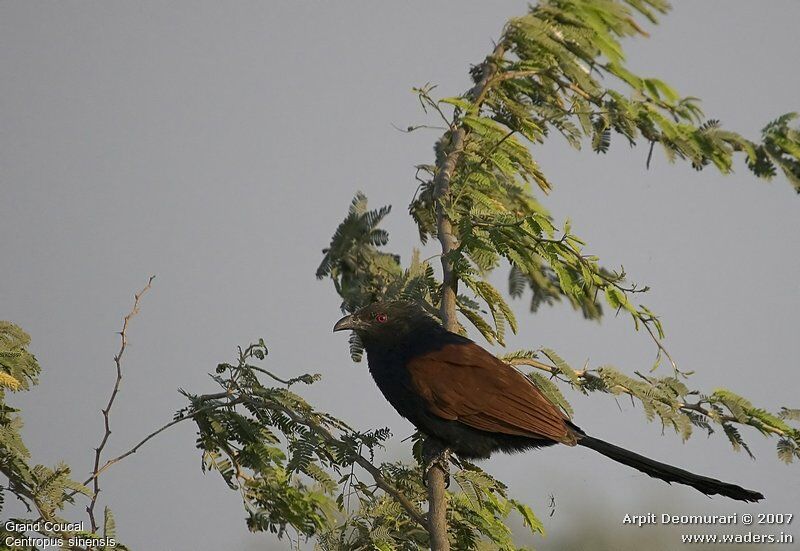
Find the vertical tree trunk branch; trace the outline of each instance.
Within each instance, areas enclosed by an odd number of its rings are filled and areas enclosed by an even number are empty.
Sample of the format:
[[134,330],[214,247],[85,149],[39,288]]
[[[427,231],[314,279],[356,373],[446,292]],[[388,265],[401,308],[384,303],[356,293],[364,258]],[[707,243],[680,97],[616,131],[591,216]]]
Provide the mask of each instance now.
[[428,493],[429,508],[427,518],[427,526],[430,538],[430,550],[435,551],[449,551],[450,547],[447,526],[447,480],[449,476],[449,450],[430,438],[426,438],[423,444],[423,462],[426,469],[425,480]]
[[[450,204],[450,184],[461,156],[467,135],[467,128],[461,124],[450,129],[449,141],[434,177],[434,197],[436,204],[437,236],[442,248],[441,258],[443,277],[440,311],[444,326],[448,331],[458,332],[457,307],[458,278],[454,271],[450,253],[458,247],[458,241],[453,232],[452,222],[447,214],[447,209]],[[447,502],[446,481],[449,475],[449,450],[443,449],[427,467],[425,476],[429,502],[428,527],[431,551],[449,551],[450,547],[447,532]],[[479,107],[485,97],[492,79],[497,71],[496,61],[502,57],[505,50],[502,40],[483,64],[481,79],[476,84],[467,94],[468,99]],[[435,444],[426,442],[432,448]]]

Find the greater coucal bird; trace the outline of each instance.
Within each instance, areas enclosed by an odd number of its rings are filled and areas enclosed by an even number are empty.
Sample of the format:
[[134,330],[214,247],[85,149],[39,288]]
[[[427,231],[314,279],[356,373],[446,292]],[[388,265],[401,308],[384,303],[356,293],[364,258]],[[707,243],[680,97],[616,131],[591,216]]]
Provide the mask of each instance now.
[[357,333],[366,350],[370,372],[380,390],[391,405],[423,434],[436,439],[463,458],[488,458],[494,451],[515,452],[557,444],[586,446],[609,458],[661,480],[688,485],[707,495],[718,494],[742,501],[757,501],[764,498],[761,493],[697,474],[653,460],[588,435],[577,426],[524,375],[466,337],[448,331],[416,303],[398,301],[375,303],[341,319],[334,325],[334,331],[352,330]]

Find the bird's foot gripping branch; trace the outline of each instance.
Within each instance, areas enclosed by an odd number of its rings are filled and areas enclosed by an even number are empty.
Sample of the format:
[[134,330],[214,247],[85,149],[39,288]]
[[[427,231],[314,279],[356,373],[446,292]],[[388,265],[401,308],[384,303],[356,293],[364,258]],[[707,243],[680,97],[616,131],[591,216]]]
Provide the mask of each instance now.
[[[361,432],[331,415],[315,409],[294,390],[299,386],[314,384],[320,376],[306,374],[285,379],[258,364],[267,357],[267,346],[262,341],[239,350],[236,362],[219,364],[212,378],[221,387],[219,392],[198,395],[184,392],[190,404],[176,414],[176,419],[193,418],[199,430],[197,445],[202,453],[204,470],[217,471],[229,487],[241,495],[250,531],[268,531],[298,542],[314,537],[321,549],[400,549],[412,544],[423,549],[430,544],[427,517],[422,512],[427,500],[421,453],[415,453],[417,464],[376,461],[383,443],[391,436],[387,428]],[[454,481],[446,497],[450,537],[463,549],[471,549],[482,538],[496,543],[503,549],[513,549],[513,542],[506,518],[513,512],[519,513],[532,532],[542,533],[542,526],[529,507],[509,497],[504,485],[468,462],[461,462],[452,477]]]
[[449,467],[451,459],[451,451],[446,445],[434,438],[422,438],[422,466],[424,475],[423,479],[427,478],[428,474],[431,469],[439,469],[444,473],[445,479],[445,484],[448,488],[450,483],[449,472]]

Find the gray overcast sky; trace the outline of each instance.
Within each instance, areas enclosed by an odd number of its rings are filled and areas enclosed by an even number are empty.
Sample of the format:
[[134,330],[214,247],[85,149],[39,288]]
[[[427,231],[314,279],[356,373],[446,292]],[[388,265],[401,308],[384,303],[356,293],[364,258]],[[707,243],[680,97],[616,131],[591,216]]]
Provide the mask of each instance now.
[[[269,366],[282,373],[321,372],[325,379],[305,394],[313,403],[361,427],[390,426],[397,437],[383,458],[407,457],[409,426],[383,401],[364,367],[350,362],[345,337],[330,332],[340,304],[330,284],[313,278],[322,250],[356,190],[366,191],[373,205],[392,204],[390,248],[408,258],[417,234],[404,209],[414,192],[413,165],[430,161],[436,133],[401,134],[391,127],[426,122],[409,88],[431,81],[447,96],[466,89],[468,66],[483,59],[506,19],[524,11],[526,2],[11,2],[0,4],[0,316],[27,329],[43,371],[41,386],[12,400],[24,410],[26,440],[37,462],[67,461],[80,479],[89,471],[102,426],[99,412],[113,381],[113,361],[121,319],[150,273],[158,276],[131,329],[122,391],[114,412],[109,455],[118,453],[167,420],[182,403],[177,387],[203,392],[213,388],[206,375],[218,362],[231,359],[236,346],[264,336],[270,347]],[[684,369],[695,369],[694,385],[708,391],[723,384],[768,407],[797,406],[797,312],[800,307],[800,200],[782,178],[762,184],[740,164],[732,177],[668,164],[657,151],[650,170],[645,170],[646,148],[630,149],[617,138],[609,155],[577,154],[557,140],[533,152],[556,186],[546,203],[560,222],[569,215],[575,230],[608,265],[623,264],[634,280],[653,288],[645,302],[663,316],[672,353]],[[545,518],[549,537],[535,542],[540,549],[556,549],[578,514],[626,537],[635,529],[619,527],[623,515],[651,510],[681,513],[764,511],[797,513],[798,465],[785,466],[775,458],[774,443],[745,430],[759,461],[732,452],[724,436],[697,437],[683,444],[625,401],[573,395],[577,422],[588,432],[660,459],[765,492],[767,503],[753,507],[706,497],[688,488],[668,486],[586,451],[568,448],[495,458],[483,464]],[[632,67],[667,80],[683,94],[702,97],[707,115],[753,138],[768,120],[799,107],[800,1],[681,1],[648,39],[626,42]],[[215,475],[201,475],[192,426],[187,423],[162,436],[103,476],[102,504],[113,507],[122,540],[138,549],[183,551],[231,548],[284,549],[269,536],[247,534],[239,498]],[[652,365],[654,346],[622,317],[591,324],[561,305],[530,316],[518,301],[521,329],[509,347],[552,347],[574,365],[611,363],[629,373]],[[550,493],[556,497],[557,511],[546,517]]]

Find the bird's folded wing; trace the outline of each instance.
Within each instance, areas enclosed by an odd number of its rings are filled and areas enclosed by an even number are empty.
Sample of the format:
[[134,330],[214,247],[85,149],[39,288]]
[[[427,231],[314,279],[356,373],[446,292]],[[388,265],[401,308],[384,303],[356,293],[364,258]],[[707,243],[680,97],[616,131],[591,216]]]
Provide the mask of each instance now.
[[412,359],[407,366],[415,390],[426,402],[431,413],[448,420],[456,420],[476,429],[503,434],[544,438],[566,443],[574,443],[574,434],[567,424],[566,419],[558,407],[548,400],[534,384],[519,372],[476,344],[470,343],[450,344],[440,349]]

